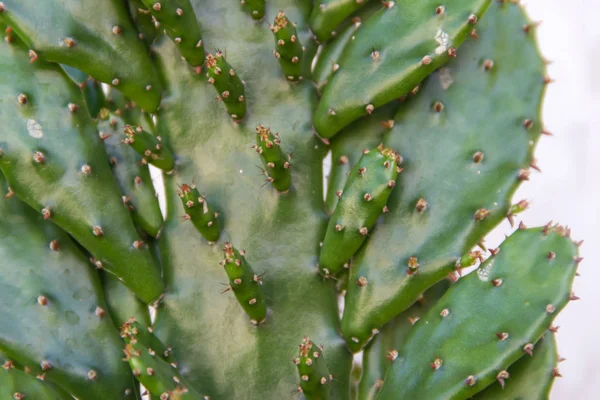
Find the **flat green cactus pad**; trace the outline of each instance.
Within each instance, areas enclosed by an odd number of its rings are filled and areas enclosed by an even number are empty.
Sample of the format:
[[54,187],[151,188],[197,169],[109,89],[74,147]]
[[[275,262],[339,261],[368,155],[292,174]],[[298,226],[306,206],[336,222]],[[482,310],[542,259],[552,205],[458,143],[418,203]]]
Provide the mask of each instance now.
[[138,33],[130,21],[125,2],[118,0],[103,1],[101,6],[90,0],[46,0],[42,2],[35,0],[4,0],[0,19],[12,28],[26,44],[31,51],[31,57],[68,65],[78,69],[98,80],[116,87],[138,103],[149,112],[155,111],[160,103],[162,87],[156,71],[142,42],[138,40]]
[[384,145],[396,149],[402,156],[404,169],[388,202],[390,212],[372,231],[366,244],[353,259],[349,282],[355,282],[363,276],[370,283],[365,286],[349,285],[342,325],[343,332],[353,350],[358,350],[371,339],[373,329],[379,329],[397,314],[411,305],[424,290],[454,271],[457,260],[471,249],[507,215],[513,193],[521,182],[529,177],[529,166],[533,161],[532,150],[542,131],[540,108],[544,90],[545,65],[537,50],[535,38],[522,30],[528,21],[519,5],[508,3],[494,3],[478,26],[479,39],[472,38],[461,49],[461,56],[430,76],[416,95],[408,98],[396,115],[393,128],[384,136]]
[[[0,263],[0,303],[2,307],[0,311],[0,349],[16,361],[30,368],[35,376],[45,374],[45,379],[61,386],[80,399],[128,399],[124,392],[133,388],[132,376],[122,361],[121,342],[116,328],[111,319],[104,301],[100,282],[94,268],[70,237],[14,196],[0,201],[0,258],[8,261]],[[1,183],[2,192],[6,193],[7,187],[3,177]],[[0,374],[6,372],[0,368]]]
[[5,126],[11,127],[0,132],[0,168],[15,194],[41,214],[69,233],[94,256],[98,268],[103,268],[119,277],[142,299],[148,303],[160,297],[164,290],[159,272],[136,230],[110,169],[109,160],[96,127],[86,109],[84,98],[79,88],[58,65],[39,60],[31,64],[21,43],[16,40],[12,43],[7,41],[0,43],[0,115]]

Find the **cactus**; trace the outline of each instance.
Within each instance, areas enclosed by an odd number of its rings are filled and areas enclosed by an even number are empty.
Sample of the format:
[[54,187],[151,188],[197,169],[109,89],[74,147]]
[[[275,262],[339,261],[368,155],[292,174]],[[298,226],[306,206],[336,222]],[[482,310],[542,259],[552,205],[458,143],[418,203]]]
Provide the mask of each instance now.
[[165,290],[158,269],[136,230],[110,169],[107,155],[95,125],[91,119],[81,92],[75,83],[69,79],[59,66],[40,60],[30,63],[27,53],[18,39],[9,44],[5,43],[0,49],[3,68],[0,73],[2,116],[5,123],[13,127],[10,131],[4,130],[0,136],[1,157],[0,168],[14,193],[47,219],[51,220],[70,234],[94,256],[97,268],[103,268],[119,277],[147,303],[158,299]]
[[[503,387],[510,376],[507,367],[526,354],[535,352],[535,344],[550,326],[557,313],[567,304],[571,296],[571,287],[576,271],[577,246],[565,235],[565,229],[557,226],[547,226],[542,228],[520,229],[510,236],[478,270],[457,282],[417,323],[407,339],[397,361],[387,374],[377,399],[416,398],[468,398],[496,381]],[[464,343],[469,343],[472,353],[455,351]]]
[[16,368],[11,360],[0,356],[0,361],[4,367],[0,372],[0,396],[5,399],[12,399],[19,400],[27,398],[32,399],[65,400],[69,400],[73,398],[68,393],[58,390],[45,382]]
[[171,0],[167,1],[145,0],[141,0],[161,27],[164,28],[165,32],[177,45],[180,50],[181,54],[192,67],[202,67],[205,58],[204,51],[204,47],[199,27],[192,7],[189,0]]
[[296,81],[302,79],[302,62],[304,49],[298,37],[295,24],[290,21],[283,11],[279,11],[274,22],[270,27],[275,37],[276,50],[274,50],[274,56],[278,59],[285,76],[289,81]]
[[[335,135],[340,129],[362,116],[371,114],[373,110],[391,101],[408,93],[433,71],[457,55],[458,48],[473,29],[478,20],[482,17],[490,3],[490,0],[462,0],[454,3],[447,10],[436,0],[413,0],[400,2],[383,1],[378,11],[365,20],[352,41],[345,48],[339,62],[340,67],[333,75],[324,91],[314,116],[315,129],[321,137],[329,138]],[[406,36],[410,32],[411,37],[410,43],[405,47],[398,44],[394,38]]]
[[[343,190],[337,193],[340,198],[330,219],[322,247],[319,260],[319,268],[325,276],[336,275],[348,262],[365,240],[369,232],[381,214],[388,212],[387,200],[396,184],[396,180],[400,171],[401,156],[393,150],[381,146],[371,150],[365,149],[362,156],[348,174],[348,178]],[[359,286],[365,284],[359,277]]]
[[143,163],[148,163],[166,171],[172,171],[174,166],[174,160],[170,151],[161,144],[162,140],[160,136],[156,137],[145,131],[140,125],[134,129],[131,125],[126,125],[124,128],[124,132],[126,137],[122,142],[129,145],[142,157]]
[[[98,277],[87,258],[66,233],[57,228],[14,196],[0,201],[0,255],[5,261],[0,266],[3,279],[0,285],[0,321],[0,350],[10,356],[11,360],[27,367],[36,376],[58,385],[79,398],[105,398],[126,399],[125,392],[133,389],[133,380],[121,361],[121,345],[117,331],[109,316]],[[5,194],[7,187],[5,180],[0,177],[0,186]]]
[[241,3],[247,10],[249,12],[253,19],[258,20],[262,19],[265,14],[265,0],[241,0]]
[[[402,153],[404,169],[388,202],[389,212],[370,234],[368,243],[353,257],[350,282],[355,282],[362,277],[368,280],[368,286],[349,285],[341,329],[354,351],[358,351],[371,339],[373,329],[379,329],[396,315],[410,306],[424,290],[461,267],[456,261],[472,250],[490,230],[506,217],[512,203],[511,198],[518,185],[529,178],[530,166],[535,163],[532,151],[543,130],[539,112],[545,85],[545,66],[537,51],[534,37],[522,30],[529,23],[518,6],[494,3],[478,25],[479,39],[472,39],[460,49],[462,55],[431,75],[416,94],[407,98],[392,121],[393,127],[384,135],[383,144]],[[508,38],[513,45],[508,49],[497,37]],[[498,104],[511,104],[507,108]]]
[[244,85],[236,71],[226,60],[222,52],[218,51],[214,55],[208,54],[206,58],[207,74],[208,82],[214,86],[218,93],[218,99],[224,103],[227,110],[231,117],[235,120],[240,120],[245,116],[246,110],[246,103]]
[[323,349],[314,345],[307,336],[299,346],[299,357],[293,361],[297,366],[300,379],[300,384],[297,391],[304,394],[306,398],[310,400],[324,399],[330,399],[330,394],[331,376],[328,371],[324,360]]
[[101,8],[89,0],[49,0],[42,5],[36,0],[3,0],[0,18],[15,31],[28,47],[32,63],[42,59],[47,61],[65,64],[78,69],[98,80],[116,87],[139,104],[149,112],[155,111],[160,103],[161,85],[157,72],[148,55],[144,45],[138,38],[138,34],[131,22],[124,2],[119,0],[110,0],[103,3]]
[[186,184],[181,184],[179,195],[185,211],[184,220],[190,220],[203,237],[212,243],[216,242],[220,236],[221,228],[220,223],[218,218],[219,214],[208,201],[205,196],[201,195],[194,185],[190,186]]
[[[0,202],[0,337],[0,396],[54,399],[140,399],[143,386],[152,399],[379,399],[547,398],[554,377],[559,375],[551,321],[574,296],[570,287],[581,257],[568,229],[552,224],[532,229],[520,226],[497,250],[484,247],[485,236],[504,218],[516,224],[530,204],[511,200],[515,190],[537,167],[532,151],[544,131],[539,110],[547,79],[532,25],[517,2],[462,0],[445,5],[430,1],[244,0],[239,5],[218,0],[108,0],[100,6],[87,0],[5,1],[0,1],[0,21],[5,40],[0,45],[0,118],[6,128],[0,134],[0,186],[6,198]],[[162,174],[166,206],[163,218],[150,173],[157,166]],[[324,197],[323,160],[331,150],[332,166]],[[364,349],[363,364],[354,363],[352,354]]]
[[509,380],[505,382],[505,388],[501,385],[492,385],[473,397],[476,399],[482,400],[505,399],[540,399],[549,397],[551,388],[555,378],[561,376],[556,364],[562,360],[558,357],[557,348],[554,332],[548,330],[540,340],[534,346],[535,351],[527,356],[522,357],[519,361],[509,367],[508,371],[510,376]]
[[257,133],[257,144],[253,147],[260,156],[265,168],[265,174],[267,177],[267,182],[272,184],[274,188],[281,192],[287,192],[291,184],[291,170],[290,156],[285,155],[280,146],[281,142],[277,133],[272,133],[270,129],[258,124],[256,129]]
[[267,311],[264,295],[260,287],[263,283],[261,275],[256,275],[245,259],[245,251],[238,251],[228,241],[224,247],[224,259],[222,263],[229,279],[230,283],[226,290],[232,290],[241,306],[254,324],[262,323],[266,317]]
[[[122,143],[123,133],[126,125],[123,119],[130,117],[117,109],[116,112],[111,112],[106,108],[102,108],[97,123],[99,135],[103,142],[108,156],[111,168],[119,187],[123,204],[131,213],[132,219],[141,230],[154,237],[158,236],[163,220],[156,193],[147,164],[143,162],[142,156],[137,153],[134,149]],[[119,117],[116,113],[122,114]]]
[[337,36],[336,29],[344,20],[369,2],[369,0],[343,0],[339,1],[329,0],[320,0],[313,8],[310,18],[310,26],[319,41],[324,42],[333,37]]

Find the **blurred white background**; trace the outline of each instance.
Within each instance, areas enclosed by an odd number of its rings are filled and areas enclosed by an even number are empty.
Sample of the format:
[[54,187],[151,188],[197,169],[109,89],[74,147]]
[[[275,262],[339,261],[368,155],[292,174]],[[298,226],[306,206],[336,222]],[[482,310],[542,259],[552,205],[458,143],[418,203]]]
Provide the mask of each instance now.
[[[525,198],[531,202],[531,208],[516,219],[517,223],[522,219],[528,227],[542,225],[552,220],[571,227],[574,240],[585,240],[580,253],[585,259],[578,268],[581,276],[576,278],[574,291],[582,300],[572,302],[559,316],[554,324],[560,326],[557,337],[560,355],[567,359],[558,366],[563,377],[556,379],[550,400],[600,400],[600,369],[597,365],[600,361],[600,243],[600,185],[600,138],[595,132],[600,126],[600,0],[522,0],[532,20],[543,22],[536,31],[543,55],[552,62],[549,66],[549,76],[556,80],[547,90],[543,113],[545,126],[554,136],[542,136],[535,153],[542,173],[533,172],[530,181],[523,184],[514,197],[515,202]],[[497,247],[512,229],[506,220],[486,238],[488,247]],[[162,192],[161,176],[153,170],[158,192]]]
[[[530,182],[525,182],[515,196],[515,200],[529,199],[533,206],[521,216],[528,227],[543,224],[551,219],[571,226],[575,240],[585,239],[580,253],[585,259],[580,265],[580,277],[576,278],[574,290],[581,300],[571,303],[559,316],[556,323],[560,328],[557,336],[560,356],[568,359],[558,366],[563,377],[556,380],[551,396],[551,400],[591,400],[600,398],[600,370],[597,365],[600,358],[600,270],[597,266],[600,262],[600,188],[598,183],[600,179],[600,78],[600,0],[522,0],[532,20],[543,22],[536,31],[542,52],[550,62],[549,75],[557,81],[549,86],[545,100],[543,116],[546,128],[555,136],[541,138],[536,154],[542,174],[532,173]],[[488,237],[486,244],[496,246],[510,230],[509,224],[504,223]]]

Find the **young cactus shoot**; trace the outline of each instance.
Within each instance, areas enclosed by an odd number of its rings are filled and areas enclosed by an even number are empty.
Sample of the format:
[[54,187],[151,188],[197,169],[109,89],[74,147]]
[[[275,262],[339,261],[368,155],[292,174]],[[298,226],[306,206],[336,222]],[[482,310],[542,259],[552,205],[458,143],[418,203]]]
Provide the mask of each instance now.
[[212,243],[216,242],[219,238],[221,229],[220,223],[218,218],[219,214],[207,200],[205,196],[201,195],[195,185],[181,184],[180,189],[179,196],[183,205],[185,212],[183,219],[187,221],[191,221],[200,234],[207,240]]
[[244,84],[236,72],[229,64],[226,60],[222,52],[218,51],[213,55],[207,53],[206,60],[207,74],[208,82],[214,86],[217,91],[219,100],[223,102],[228,112],[233,119],[237,121],[243,119],[246,113],[246,105]]
[[172,153],[163,145],[161,136],[155,136],[145,131],[140,125],[135,128],[127,124],[124,129],[126,137],[123,141],[123,143],[131,146],[142,158],[143,162],[151,164],[158,168],[168,172],[173,170],[174,166],[174,159]]
[[266,182],[272,184],[274,188],[280,192],[287,192],[291,184],[291,169],[290,156],[284,154],[280,146],[281,142],[277,133],[272,133],[270,129],[258,124],[256,129],[257,135],[257,144],[253,147],[260,156],[265,168]]
[[375,149],[363,151],[363,155],[350,172],[344,189],[337,194],[340,198],[333,214],[330,219],[321,250],[319,262],[319,270],[326,276],[334,276],[347,267],[350,260],[363,243],[379,217],[388,211],[387,201],[396,184],[396,180],[401,169],[398,165],[401,161],[400,155],[393,150],[381,145]]
[[299,346],[299,356],[294,361],[297,367],[300,378],[300,383],[298,388],[298,392],[303,393],[307,400],[326,400],[330,399],[330,392],[331,382],[333,378],[329,372],[323,354],[323,347],[314,345],[308,337],[304,337],[303,341]]
[[224,258],[221,262],[229,279],[229,285],[225,291],[231,290],[253,324],[257,325],[263,322],[267,315],[267,309],[264,295],[261,287],[263,283],[262,279],[262,275],[256,275],[245,259],[245,251],[235,249],[231,243],[227,242],[223,248],[224,254]]
[[283,11],[279,11],[275,19],[274,24],[269,27],[274,35],[276,47],[273,53],[278,60],[285,76],[290,81],[297,81],[302,79],[302,67],[303,47],[299,40],[295,24],[290,21]]

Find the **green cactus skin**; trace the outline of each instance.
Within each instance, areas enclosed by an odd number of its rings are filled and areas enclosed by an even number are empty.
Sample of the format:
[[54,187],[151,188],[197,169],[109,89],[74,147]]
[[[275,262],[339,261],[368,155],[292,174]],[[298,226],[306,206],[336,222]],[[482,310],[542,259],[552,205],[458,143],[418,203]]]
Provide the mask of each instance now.
[[246,114],[246,102],[244,85],[237,73],[225,59],[224,54],[218,51],[213,55],[208,53],[206,57],[207,74],[208,82],[214,86],[218,93],[218,99],[224,103],[227,110],[231,117],[237,121],[241,120]]
[[103,140],[112,170],[121,191],[121,198],[125,207],[131,211],[132,218],[136,225],[148,234],[154,237],[158,235],[163,223],[163,218],[148,166],[142,162],[141,156],[133,149],[121,143],[125,124],[122,118],[104,108],[99,115],[98,124],[99,136]]
[[151,326],[151,321],[148,306],[135,297],[117,278],[110,274],[102,272],[101,279],[103,285],[105,297],[108,307],[109,312],[115,325],[121,328],[123,324],[133,318],[136,322],[142,326],[147,327]]
[[[0,350],[13,360],[28,367],[35,376],[44,376],[47,381],[57,384],[79,398],[92,399],[129,399],[125,392],[132,389],[133,380],[121,360],[122,343],[107,311],[98,277],[86,258],[67,234],[60,230],[14,196],[0,200],[0,258],[11,261],[1,263],[0,302],[3,306],[0,312]],[[0,176],[1,193],[11,193]]]
[[141,0],[128,0],[127,2],[130,16],[132,21],[137,29],[138,33],[138,37],[142,40],[149,46],[153,43],[157,35],[157,30],[151,13],[145,6]]
[[136,103],[124,97],[122,93],[113,88],[110,87],[105,99],[104,107],[108,108],[110,111],[119,117],[127,124],[134,126],[142,126],[144,130],[155,134],[155,126],[151,115],[143,111],[138,107]]
[[393,118],[398,108],[399,103],[394,102],[375,111],[372,117],[362,119],[354,123],[351,128],[344,131],[331,142],[332,165],[328,180],[328,186],[325,204],[326,211],[330,214],[334,212],[340,196],[342,193],[352,166],[356,164],[362,155],[363,150],[377,147],[383,140],[384,133],[389,131],[393,126]]
[[295,25],[287,17],[283,11],[279,11],[274,22],[270,27],[275,39],[275,45],[274,56],[278,59],[284,74],[287,79],[294,82],[303,79],[302,72],[303,47],[298,37]]
[[564,228],[557,226],[548,226],[540,228],[519,229],[508,238],[478,270],[458,281],[414,327],[396,361],[386,375],[378,400],[405,398],[410,399],[462,399],[470,397],[497,380],[503,387],[510,374],[505,370],[517,360],[527,354],[551,324],[556,315],[570,301],[572,284],[577,268],[577,245],[567,236]]
[[508,368],[510,378],[505,381],[505,387],[494,383],[473,397],[475,400],[514,400],[537,399],[548,399],[556,376],[561,376],[556,366],[559,361],[555,336],[551,331],[547,331],[545,335],[536,343],[533,351],[532,356],[524,356]]
[[[317,271],[317,254],[327,221],[323,208],[322,161],[327,149],[312,132],[311,117],[317,96],[307,68],[303,74],[305,80],[291,85],[282,78],[280,65],[272,55],[273,35],[265,24],[255,24],[241,8],[224,7],[221,0],[194,0],[192,4],[203,28],[204,40],[227,50],[228,60],[245,80],[249,114],[241,124],[235,124],[221,111],[223,106],[214,100],[214,89],[177,57],[177,48],[168,41],[157,42],[156,52],[169,92],[157,117],[158,131],[181,162],[174,177],[166,176],[167,221],[159,239],[164,274],[169,290],[157,311],[154,333],[171,346],[183,374],[194,385],[213,398],[248,400],[259,399],[287,399],[298,388],[297,367],[290,361],[296,357],[299,340],[305,335],[326,348],[326,366],[335,379],[331,384],[331,398],[346,399],[351,360],[344,341],[339,335],[340,328],[334,282],[323,282]],[[258,274],[265,272],[263,290],[270,312],[264,324],[253,326],[232,293],[220,294],[228,283],[223,270],[217,265],[222,259],[220,248],[225,240],[249,251],[245,258]],[[257,154],[250,146],[255,136],[255,127],[262,122],[280,135],[286,151],[293,152],[294,182],[286,196],[260,185]],[[224,216],[221,246],[209,246],[199,241],[195,227],[181,219],[182,211],[177,184],[194,180],[207,192]],[[272,0],[267,3],[269,16],[283,9],[291,20],[297,22],[297,32],[302,43],[311,43],[306,21],[311,3],[291,0]],[[261,374],[246,374],[249,365],[261,366]],[[306,60],[313,59],[313,49],[307,45]],[[238,38],[252,37],[252,46]],[[294,336],[281,332],[297,332]],[[290,293],[304,293],[294,297]]]
[[339,26],[345,19],[356,11],[368,4],[372,0],[319,0],[314,6],[310,18],[310,26],[312,31],[320,42],[324,43],[330,39],[337,37],[338,33],[336,31]]
[[0,363],[3,363],[4,368],[0,369],[0,398],[5,399],[14,399],[19,400],[23,399],[38,400],[72,400],[72,396],[66,393],[57,390],[50,385],[38,379],[34,376],[28,374],[11,366],[11,361],[0,358]]
[[125,346],[124,352],[134,375],[143,386],[153,395],[158,396],[162,399],[177,400],[205,400],[206,398],[195,390],[180,374],[176,368],[161,358],[152,354],[153,350],[146,347],[139,342],[133,340]]
[[[387,201],[396,184],[396,180],[400,171],[401,156],[391,149],[381,146],[377,148],[364,151],[362,156],[355,166],[351,170],[341,196],[328,224],[319,259],[319,270],[327,277],[336,275],[342,270],[363,243],[379,217],[387,211]],[[359,286],[363,280],[359,278]]]
[[217,242],[219,238],[221,230],[221,225],[218,217],[219,214],[205,196],[201,195],[197,188],[193,185],[182,184],[180,188],[179,196],[186,213],[182,219],[191,221],[195,227],[202,235],[205,239],[211,243]]
[[[524,32],[522,28],[530,23],[516,3],[494,3],[479,26],[480,38],[471,40],[461,48],[461,56],[432,75],[414,98],[409,98],[396,115],[394,128],[385,136],[384,144],[399,151],[404,157],[403,172],[397,181],[401,190],[394,190],[388,202],[390,212],[383,223],[376,226],[367,243],[353,258],[350,283],[364,276],[370,284],[364,287],[349,284],[342,323],[342,331],[352,351],[359,351],[371,337],[372,329],[379,329],[396,315],[410,306],[424,290],[454,271],[456,260],[469,251],[495,226],[505,217],[510,207],[512,195],[520,183],[528,177],[533,150],[542,130],[540,110],[544,88],[545,64],[538,52],[533,34]],[[408,263],[413,257],[418,268],[409,275]],[[501,43],[512,43],[508,48]],[[492,62],[495,67],[486,69]]]
[[291,157],[285,155],[280,146],[281,142],[277,133],[272,133],[270,129],[258,124],[256,129],[257,135],[257,144],[253,147],[260,156],[265,168],[265,174],[267,177],[267,182],[272,184],[274,188],[280,192],[287,192],[291,184],[291,165],[290,161]]
[[265,14],[265,0],[241,0],[240,2],[243,7],[249,12],[253,19],[258,20],[262,19]]
[[200,28],[197,22],[195,14],[189,0],[141,0],[146,6],[160,25],[160,28],[165,30],[166,34],[176,43],[182,55],[192,67],[202,67],[205,59],[204,47]]
[[[339,68],[339,61],[345,48],[355,35],[362,24],[362,20],[367,18],[381,7],[378,3],[371,3],[351,18],[351,20],[341,27],[339,32],[326,45],[322,47],[322,51],[318,57],[312,74],[313,80],[316,84],[318,89],[321,91],[328,82],[330,78]],[[312,11],[315,12],[316,8]]]
[[405,348],[407,338],[417,322],[428,312],[445,293],[450,285],[449,280],[443,280],[422,294],[414,304],[387,324],[366,348],[363,357],[363,372],[359,383],[358,398],[367,400],[374,399],[380,389],[387,371],[398,356],[398,352]]
[[[115,277],[107,273],[101,273],[101,278],[104,290],[105,297],[108,307],[109,312],[115,325],[121,328],[121,334],[125,324],[135,321],[138,331],[143,333],[137,337],[148,335],[144,343],[148,343],[147,348],[157,349],[154,352],[166,361],[170,363],[174,362],[170,348],[166,347],[152,334],[151,325],[151,319],[148,306],[142,302]],[[134,384],[134,389],[135,399],[142,399],[138,384]],[[154,400],[158,400],[150,395],[147,399]],[[137,382],[131,371],[133,381]]]
[[362,116],[370,114],[375,109],[408,93],[426,77],[457,54],[457,49],[473,29],[475,24],[489,6],[491,0],[464,0],[454,1],[448,9],[441,10],[439,0],[411,0],[398,2],[383,2],[381,8],[367,19],[363,19],[360,29],[344,51],[339,63],[340,67],[331,78],[315,111],[314,120],[315,129],[321,137],[330,138],[340,131],[343,127]]
[[[111,0],[103,2],[101,7],[91,0],[46,0],[42,6],[38,0],[3,0],[3,11],[0,16],[17,34],[31,50],[32,59],[38,58],[71,66],[82,71],[98,80],[116,87],[148,112],[155,112],[160,102],[162,89],[158,75],[136,30],[131,24],[124,2],[120,0]],[[48,18],[52,18],[52,23],[48,24]]]
[[224,246],[224,259],[221,263],[225,270],[229,279],[229,285],[225,291],[232,290],[241,306],[250,318],[252,323],[256,325],[263,323],[267,315],[267,309],[264,294],[261,288],[263,283],[262,276],[255,274],[253,270],[247,262],[245,256],[245,251],[239,251],[228,242]]
[[299,346],[299,355],[294,361],[297,367],[300,379],[300,383],[297,391],[304,394],[306,400],[325,400],[330,399],[331,377],[324,360],[323,351],[324,349],[315,345],[307,336]]
[[138,126],[134,129],[131,125],[126,125],[124,128],[125,138],[122,142],[130,146],[141,156],[143,164],[151,164],[158,168],[168,172],[172,171],[175,165],[175,163],[173,155],[168,148],[165,147],[160,136],[155,136],[145,131],[142,126]]
[[1,157],[0,168],[15,194],[36,210],[69,233],[97,259],[96,265],[118,276],[145,302],[155,301],[165,291],[159,271],[140,239],[128,211],[124,206],[99,135],[85,107],[85,102],[79,89],[58,66],[39,60],[31,64],[26,52],[15,41],[11,44],[4,42],[0,46],[0,115],[5,124],[12,128],[0,134]]
[[62,64],[61,66],[73,81],[81,88],[90,114],[93,119],[96,119],[105,101],[105,96],[100,83],[94,79],[89,77],[84,73],[74,68]]

